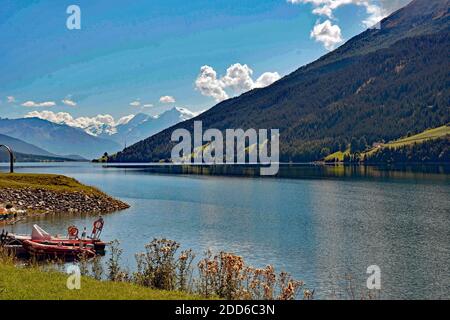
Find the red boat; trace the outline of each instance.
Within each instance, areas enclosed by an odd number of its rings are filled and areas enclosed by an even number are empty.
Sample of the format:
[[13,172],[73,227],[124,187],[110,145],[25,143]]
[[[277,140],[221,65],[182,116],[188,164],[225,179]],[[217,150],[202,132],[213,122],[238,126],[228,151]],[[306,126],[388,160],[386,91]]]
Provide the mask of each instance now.
[[92,257],[96,255],[96,252],[92,248],[81,246],[66,246],[61,244],[57,245],[53,244],[44,244],[29,240],[24,240],[22,244],[24,248],[29,254],[39,256],[59,257],[66,258],[77,258],[81,256]]
[[68,229],[68,237],[54,237],[37,225],[33,225],[32,235],[2,234],[2,243],[5,245],[15,246],[23,244],[26,240],[45,245],[61,245],[69,247],[76,246],[80,246],[80,245],[89,247],[100,253],[104,252],[106,245],[106,243],[100,240],[99,237],[103,228],[103,219],[100,219],[94,222],[94,227],[90,238],[85,235],[80,239],[78,236],[79,230],[74,226],[70,226]]
[[94,224],[90,238],[86,234],[86,229],[80,239],[78,236],[78,229],[74,226],[68,227],[68,237],[62,237],[58,236],[54,237],[37,225],[33,226],[31,235],[24,235],[10,234],[2,232],[0,236],[0,246],[7,248],[19,255],[28,253],[36,256],[57,257],[67,259],[75,259],[81,256],[92,257],[98,254],[104,254],[106,243],[99,239],[103,228],[104,222],[101,216]]

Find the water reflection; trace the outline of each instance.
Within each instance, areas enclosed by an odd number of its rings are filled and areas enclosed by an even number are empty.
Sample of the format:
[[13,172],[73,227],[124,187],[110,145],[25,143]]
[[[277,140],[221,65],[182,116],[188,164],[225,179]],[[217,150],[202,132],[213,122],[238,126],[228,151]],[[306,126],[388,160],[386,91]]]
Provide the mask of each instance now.
[[[124,250],[124,262],[131,270],[135,267],[134,254],[144,249],[144,245],[156,237],[166,237],[180,242],[184,248],[193,248],[198,256],[208,249],[232,251],[242,256],[254,266],[274,265],[291,273],[315,289],[319,297],[327,298],[343,288],[340,280],[348,273],[352,274],[358,291],[362,291],[365,285],[367,266],[374,264],[379,265],[382,271],[382,298],[450,298],[449,264],[450,258],[450,185],[449,174],[436,174],[447,169],[430,169],[426,172],[402,169],[391,171],[381,168],[329,166],[298,166],[290,169],[289,177],[304,177],[299,179],[221,177],[204,175],[178,175],[156,174],[144,167],[120,168],[105,168],[100,165],[82,164],[62,164],[43,166],[27,164],[16,168],[23,172],[46,172],[66,174],[124,200],[131,205],[130,209],[106,216],[103,238],[108,240],[119,239]],[[91,226],[95,218],[82,215],[55,215],[26,221],[11,228],[14,232],[29,232],[32,224],[36,222],[53,233],[63,233],[68,225]]]

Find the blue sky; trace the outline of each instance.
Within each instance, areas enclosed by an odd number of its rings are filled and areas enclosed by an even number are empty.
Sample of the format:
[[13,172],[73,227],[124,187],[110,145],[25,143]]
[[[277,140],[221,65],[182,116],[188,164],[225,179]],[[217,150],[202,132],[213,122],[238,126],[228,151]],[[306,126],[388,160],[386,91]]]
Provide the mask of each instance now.
[[[222,98],[207,93],[216,86],[228,96],[233,96],[257,85],[259,77],[268,71],[268,82],[275,75],[284,76],[366,29],[367,18],[374,18],[368,11],[369,4],[381,8],[380,0],[353,0],[367,5],[339,5],[330,15],[313,13],[313,9],[327,9],[326,4],[344,0],[323,0],[323,6],[314,5],[310,0],[193,0],[189,1],[169,0],[70,0],[2,0],[0,9],[0,117],[21,117],[32,111],[68,112],[75,117],[109,114],[116,118],[143,111],[156,114],[175,106],[185,107],[193,111],[200,111],[211,107]],[[74,4],[81,8],[81,30],[67,30],[67,7]],[[217,81],[210,81],[209,73],[202,74],[202,88],[197,81],[202,66],[209,66],[217,75]],[[239,76],[251,76],[250,85],[246,80],[224,77],[232,64]],[[164,96],[174,97],[175,102],[165,103],[172,99],[160,99]],[[406,0],[392,0],[403,4]],[[311,35],[314,30],[320,34]]]

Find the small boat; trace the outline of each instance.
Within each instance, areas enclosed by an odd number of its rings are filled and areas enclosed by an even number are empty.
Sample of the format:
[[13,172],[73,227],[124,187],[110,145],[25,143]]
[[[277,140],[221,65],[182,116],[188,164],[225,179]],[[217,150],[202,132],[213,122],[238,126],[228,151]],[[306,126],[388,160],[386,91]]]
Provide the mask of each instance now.
[[24,240],[22,244],[24,248],[30,255],[51,257],[72,258],[77,258],[81,256],[84,256],[88,258],[96,256],[96,252],[91,248],[82,245],[78,246],[71,246],[63,245],[62,243],[58,244],[49,244],[39,243],[34,241],[28,240]]
[[78,229],[72,225],[68,229],[68,237],[59,237],[61,236],[54,237],[37,225],[33,225],[32,234],[30,235],[7,234],[2,242],[11,245],[22,245],[23,242],[27,240],[48,245],[57,245],[61,244],[64,246],[80,246],[80,244],[91,247],[97,252],[101,253],[105,251],[106,243],[100,240],[99,237],[103,227],[103,219],[100,219],[94,222],[94,227],[91,237],[78,238]]

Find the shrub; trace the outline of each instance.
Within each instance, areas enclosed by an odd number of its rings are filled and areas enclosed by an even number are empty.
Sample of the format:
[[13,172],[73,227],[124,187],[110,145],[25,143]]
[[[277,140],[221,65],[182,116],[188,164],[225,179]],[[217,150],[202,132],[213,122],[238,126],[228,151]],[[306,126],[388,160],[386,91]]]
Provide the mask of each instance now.
[[117,240],[113,240],[110,245],[110,253],[111,251],[110,257],[107,263],[108,276],[108,280],[121,282],[124,281],[128,281],[129,277],[127,272],[123,271],[120,267],[120,261],[123,251],[120,247],[120,242]]
[[155,239],[145,246],[146,251],[136,255],[137,267],[137,272],[134,273],[134,278],[137,283],[144,286],[160,289],[169,290],[187,290],[188,280],[191,270],[191,266],[194,256],[191,250],[184,250],[177,258],[176,254],[180,246],[176,241],[164,239]]
[[[269,300],[277,299],[284,300],[291,300],[296,298],[300,289],[304,287],[304,282],[292,279],[288,273],[283,272],[277,277],[273,267],[269,265],[265,268],[261,269],[246,266],[242,257],[230,253],[222,252],[214,257],[209,250],[205,257],[198,264],[199,273],[198,288],[199,293],[207,297],[214,295],[230,300],[244,299]],[[313,295],[310,291],[304,290],[304,298],[312,299]]]

